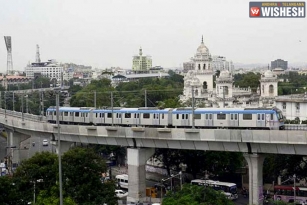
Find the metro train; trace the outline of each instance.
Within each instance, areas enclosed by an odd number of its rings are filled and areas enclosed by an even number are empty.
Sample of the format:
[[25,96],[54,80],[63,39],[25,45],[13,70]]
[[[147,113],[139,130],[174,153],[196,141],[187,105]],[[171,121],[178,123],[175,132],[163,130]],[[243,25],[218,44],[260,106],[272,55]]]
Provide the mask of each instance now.
[[[130,126],[151,127],[190,128],[193,126],[199,129],[213,128],[236,129],[256,129],[283,130],[285,127],[284,122],[284,118],[281,111],[277,108],[198,108],[193,111],[192,108],[167,108],[161,109],[153,107],[133,108],[125,108],[119,107],[99,109],[84,107],[60,107],[59,123],[64,124],[95,125],[98,126]],[[56,123],[56,107],[52,106],[47,109],[46,114],[47,121],[51,123]],[[194,112],[194,120],[192,118]]]

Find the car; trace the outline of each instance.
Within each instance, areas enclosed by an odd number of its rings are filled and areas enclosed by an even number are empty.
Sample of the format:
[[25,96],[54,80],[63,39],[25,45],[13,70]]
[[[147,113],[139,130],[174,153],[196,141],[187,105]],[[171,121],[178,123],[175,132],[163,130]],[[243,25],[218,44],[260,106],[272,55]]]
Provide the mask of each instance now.
[[49,144],[47,139],[44,139],[43,142],[43,146],[48,146],[48,144]]
[[126,192],[122,190],[115,190],[115,193],[118,198],[128,197],[126,196],[128,196],[128,192]]

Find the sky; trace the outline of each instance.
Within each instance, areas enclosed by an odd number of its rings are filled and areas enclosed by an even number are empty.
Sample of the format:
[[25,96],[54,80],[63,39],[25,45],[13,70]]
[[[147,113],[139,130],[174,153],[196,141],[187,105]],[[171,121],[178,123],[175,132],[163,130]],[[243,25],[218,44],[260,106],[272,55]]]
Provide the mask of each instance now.
[[[236,63],[260,63],[267,64],[271,61],[280,58],[288,61],[290,65],[295,62],[307,62],[307,18],[249,18],[249,1],[245,0],[152,0],[1,0],[0,25],[0,35],[12,37],[12,46],[13,66],[15,70],[23,70],[29,62],[35,62],[36,45],[40,45],[40,54],[41,60],[55,59],[59,62],[81,64],[101,69],[112,67],[120,67],[126,69],[132,69],[132,56],[138,55],[138,51],[141,46],[144,54],[152,56],[153,66],[161,66],[166,68],[181,67],[183,62],[187,62],[194,55],[203,35],[204,42],[212,55],[221,55]],[[7,54],[3,36],[0,45],[0,72],[5,72],[7,65]]]

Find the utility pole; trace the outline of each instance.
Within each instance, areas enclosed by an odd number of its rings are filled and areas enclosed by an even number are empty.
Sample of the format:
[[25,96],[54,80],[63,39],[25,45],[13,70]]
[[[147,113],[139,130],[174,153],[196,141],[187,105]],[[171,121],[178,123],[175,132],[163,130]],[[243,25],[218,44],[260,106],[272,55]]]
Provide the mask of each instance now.
[[145,98],[144,100],[145,102],[145,107],[147,107],[147,90],[145,88],[145,96],[144,94]]
[[26,95],[26,113],[29,113],[28,110],[29,112],[28,107],[28,95]]
[[4,91],[4,100],[5,114],[5,119],[6,117],[6,111],[7,107],[6,96],[6,91]]
[[97,98],[96,100],[97,95],[96,97],[96,91],[94,91],[94,105],[95,109],[97,106],[96,102]]
[[22,100],[21,98],[22,102],[22,106],[21,108],[22,114],[22,121],[24,121],[24,93],[22,93]]
[[223,108],[225,108],[225,86],[223,86]]
[[41,115],[44,116],[44,94],[42,90],[41,95]]
[[60,131],[59,114],[60,116],[59,109],[59,92],[56,92],[56,116],[57,128],[58,148],[58,153],[59,169],[59,185],[60,201],[60,205],[63,205],[63,201],[62,184],[62,171],[61,154],[61,148],[60,143],[61,145],[60,136]]
[[192,86],[192,129],[196,128],[195,127],[194,112],[194,86]]
[[296,203],[296,176],[294,173],[293,177],[294,183],[294,203]]
[[15,111],[15,99],[14,90],[12,93],[13,104],[12,102],[13,106],[13,111]]
[[111,102],[112,116],[112,127],[114,123],[113,109],[113,92],[111,92]]

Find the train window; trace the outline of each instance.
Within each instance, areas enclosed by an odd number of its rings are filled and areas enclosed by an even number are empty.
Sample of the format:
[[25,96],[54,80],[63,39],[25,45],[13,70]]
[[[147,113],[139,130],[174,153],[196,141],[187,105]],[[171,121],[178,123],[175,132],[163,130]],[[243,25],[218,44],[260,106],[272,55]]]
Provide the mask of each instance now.
[[150,114],[148,113],[144,113],[143,116],[143,118],[149,119],[150,118]]
[[271,120],[273,120],[273,114],[269,115],[271,116]]
[[84,117],[84,113],[81,113],[81,117]]
[[262,114],[262,120],[266,120],[264,119],[265,117],[264,116],[266,115]]
[[179,119],[179,114],[176,114],[176,119]]
[[100,118],[104,118],[104,113],[100,113]]
[[217,119],[220,120],[225,120],[226,118],[226,114],[217,114]]
[[108,118],[112,118],[112,113],[108,113],[107,116]]
[[79,117],[79,112],[75,112],[75,117]]
[[243,114],[243,120],[252,120],[252,114]]
[[238,114],[234,114],[235,118],[236,121],[238,118]]
[[121,113],[117,113],[117,118],[121,118]]
[[182,119],[185,119],[185,114],[182,114]]
[[68,116],[68,112],[64,112],[64,116]]
[[201,119],[201,114],[194,114],[194,119]]
[[258,116],[258,120],[260,120],[260,114],[256,115]]
[[98,117],[98,113],[96,113],[95,117],[96,115],[96,119]]
[[208,114],[205,114],[205,119],[208,120]]
[[186,114],[186,118],[184,119],[188,119],[188,114]]
[[125,113],[125,118],[131,118],[131,113]]
[[164,119],[164,114],[162,114],[162,119]]
[[212,120],[212,114],[209,114],[209,119]]
[[233,120],[233,114],[231,114],[231,120]]
[[134,116],[134,118],[139,118],[139,114],[137,113],[135,113]]

